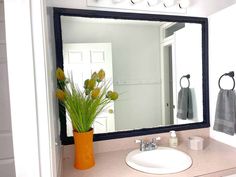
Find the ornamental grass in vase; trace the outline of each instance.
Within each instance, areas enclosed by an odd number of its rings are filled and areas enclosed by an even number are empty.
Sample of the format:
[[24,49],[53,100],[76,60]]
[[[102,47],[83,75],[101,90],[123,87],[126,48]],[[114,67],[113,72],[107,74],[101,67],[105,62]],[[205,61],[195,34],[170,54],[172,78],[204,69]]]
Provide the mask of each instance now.
[[75,145],[75,154],[74,167],[78,169],[86,169],[90,168],[95,165],[93,150],[93,130],[92,126],[97,116],[101,111],[105,109],[108,104],[112,101],[118,99],[118,93],[113,91],[109,91],[110,82],[105,82],[105,73],[102,69],[98,72],[94,72],[89,79],[84,81],[84,90],[80,89],[78,85],[74,83],[72,75],[70,77],[66,77],[62,69],[58,68],[56,72],[58,87],[56,91],[56,95],[61,104],[65,107],[72,124],[73,128],[73,134]]

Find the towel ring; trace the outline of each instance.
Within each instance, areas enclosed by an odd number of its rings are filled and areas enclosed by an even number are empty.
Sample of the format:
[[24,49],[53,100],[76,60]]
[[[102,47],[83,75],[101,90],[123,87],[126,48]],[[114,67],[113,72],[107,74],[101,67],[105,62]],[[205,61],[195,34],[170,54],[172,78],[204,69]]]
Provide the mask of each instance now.
[[181,88],[184,88],[181,83],[181,82],[183,78],[187,78],[188,82],[188,86],[185,88],[189,88],[190,86],[190,82],[189,77],[190,79],[190,74],[186,74],[188,75],[183,75],[180,79],[179,83]]
[[224,76],[228,76],[232,78],[233,82],[233,88],[230,90],[234,90],[235,86],[234,72],[232,71],[228,73],[226,73],[222,75],[221,76],[218,81],[218,85],[220,89],[222,89],[220,85],[221,78]]

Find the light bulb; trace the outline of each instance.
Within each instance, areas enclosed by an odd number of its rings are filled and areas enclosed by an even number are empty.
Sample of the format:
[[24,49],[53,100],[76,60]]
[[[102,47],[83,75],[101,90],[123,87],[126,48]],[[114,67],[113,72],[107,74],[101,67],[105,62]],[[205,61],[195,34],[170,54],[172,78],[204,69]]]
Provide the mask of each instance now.
[[183,9],[189,7],[190,3],[190,0],[180,0],[179,3],[179,7]]
[[113,3],[120,3],[124,0],[112,0]]
[[170,7],[175,5],[176,4],[176,0],[163,0],[163,5],[166,7]]
[[160,3],[160,0],[147,0],[147,4],[150,6],[154,6]]
[[129,1],[133,4],[136,4],[144,0],[131,0]]

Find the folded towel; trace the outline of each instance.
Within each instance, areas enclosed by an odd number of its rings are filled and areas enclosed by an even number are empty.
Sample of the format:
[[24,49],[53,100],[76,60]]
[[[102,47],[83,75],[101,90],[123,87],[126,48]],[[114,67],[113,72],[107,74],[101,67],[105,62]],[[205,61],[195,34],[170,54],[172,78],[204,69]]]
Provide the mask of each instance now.
[[181,119],[192,119],[193,117],[193,110],[192,99],[191,90],[188,88],[181,88],[181,89],[178,94],[178,102],[177,113],[177,117]]
[[214,126],[213,127],[214,130],[225,133],[233,136],[236,130],[236,95],[234,90],[225,90],[221,89],[218,95],[216,107],[215,118]]

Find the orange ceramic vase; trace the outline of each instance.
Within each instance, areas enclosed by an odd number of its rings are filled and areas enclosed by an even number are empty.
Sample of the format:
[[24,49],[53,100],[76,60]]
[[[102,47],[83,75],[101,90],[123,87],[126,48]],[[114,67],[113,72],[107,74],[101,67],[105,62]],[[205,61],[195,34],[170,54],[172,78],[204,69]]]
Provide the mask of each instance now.
[[81,133],[74,131],[73,132],[75,147],[75,152],[74,167],[78,169],[84,170],[93,167],[95,164],[93,146],[93,129],[91,129],[91,130],[87,132]]

